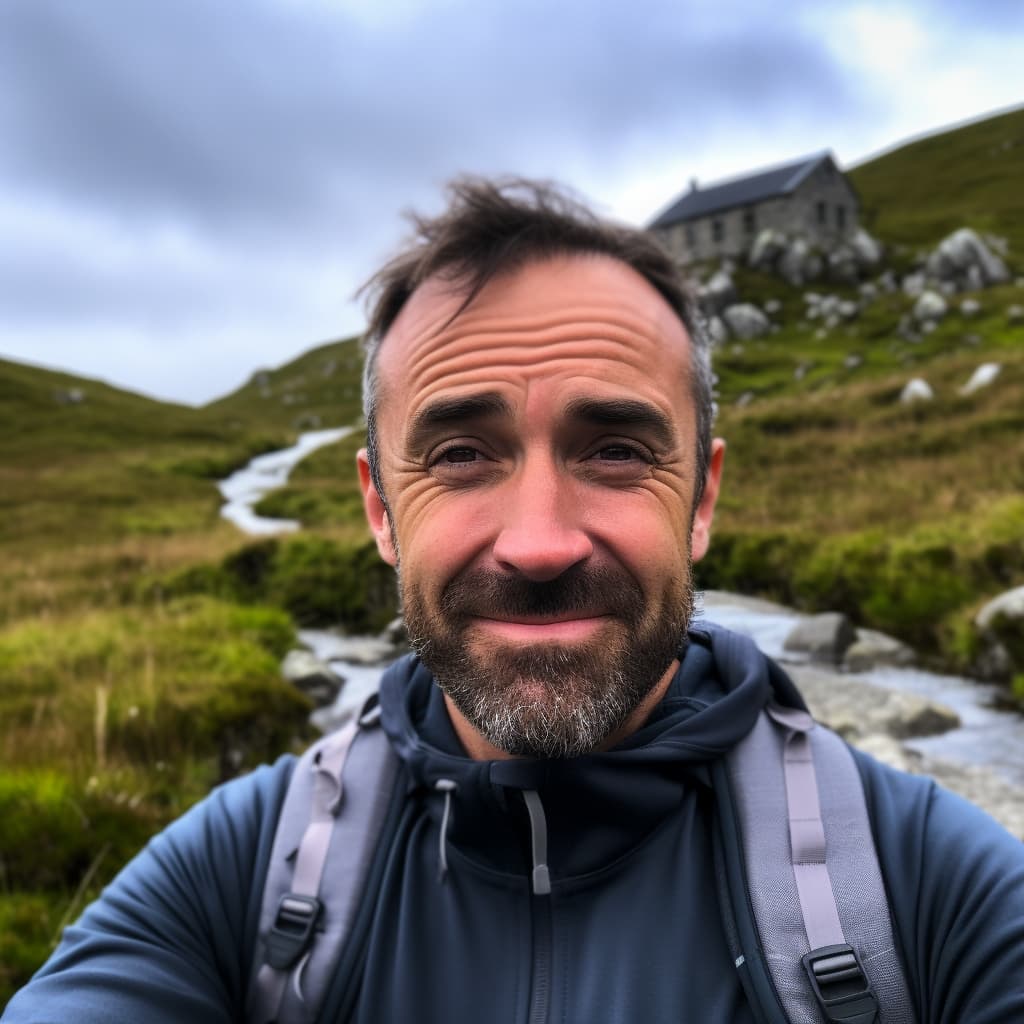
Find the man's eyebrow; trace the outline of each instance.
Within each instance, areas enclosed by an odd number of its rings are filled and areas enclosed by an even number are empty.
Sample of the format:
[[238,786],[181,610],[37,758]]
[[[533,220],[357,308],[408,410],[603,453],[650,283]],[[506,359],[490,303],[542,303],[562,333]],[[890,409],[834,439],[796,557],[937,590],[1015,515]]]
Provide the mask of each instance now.
[[429,403],[417,413],[410,427],[407,437],[407,447],[412,451],[419,451],[438,429],[454,426],[460,423],[485,418],[511,417],[514,411],[506,398],[496,392],[482,392],[475,394],[441,398]]
[[636,399],[605,399],[584,397],[572,400],[566,407],[567,417],[598,426],[641,428],[651,433],[656,441],[664,448],[672,448],[678,443],[673,423],[661,410],[648,402]]

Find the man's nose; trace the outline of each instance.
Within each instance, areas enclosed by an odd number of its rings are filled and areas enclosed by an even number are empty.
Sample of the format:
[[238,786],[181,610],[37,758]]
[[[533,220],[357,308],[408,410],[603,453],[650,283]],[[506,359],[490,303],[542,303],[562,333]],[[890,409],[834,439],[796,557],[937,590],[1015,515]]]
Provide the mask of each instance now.
[[502,525],[493,547],[493,557],[504,570],[515,571],[532,580],[540,582],[555,578],[593,553],[593,544],[583,525],[583,509],[570,483],[563,479],[559,469],[545,459],[536,464],[524,467],[510,483],[501,512]]

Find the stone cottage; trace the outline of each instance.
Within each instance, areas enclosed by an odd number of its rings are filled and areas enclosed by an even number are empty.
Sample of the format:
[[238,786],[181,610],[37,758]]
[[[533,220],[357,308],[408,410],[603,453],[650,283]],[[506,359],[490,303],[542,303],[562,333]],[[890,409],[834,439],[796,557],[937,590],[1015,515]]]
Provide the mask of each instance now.
[[828,251],[857,231],[860,202],[855,191],[828,151],[792,163],[702,187],[692,180],[690,189],[647,225],[682,264],[746,255],[758,234],[769,227],[791,236],[802,236],[811,246]]

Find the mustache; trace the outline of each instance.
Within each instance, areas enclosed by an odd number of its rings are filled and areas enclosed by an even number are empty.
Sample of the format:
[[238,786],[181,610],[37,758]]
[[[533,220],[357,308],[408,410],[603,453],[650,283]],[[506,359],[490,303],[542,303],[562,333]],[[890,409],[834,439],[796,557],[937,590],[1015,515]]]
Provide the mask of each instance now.
[[442,614],[454,618],[480,615],[502,617],[564,615],[575,613],[610,613],[629,619],[639,618],[644,613],[644,596],[637,582],[624,570],[608,566],[574,566],[556,578],[545,581],[536,581],[517,575],[481,568],[466,571],[453,579],[444,589],[440,604]]

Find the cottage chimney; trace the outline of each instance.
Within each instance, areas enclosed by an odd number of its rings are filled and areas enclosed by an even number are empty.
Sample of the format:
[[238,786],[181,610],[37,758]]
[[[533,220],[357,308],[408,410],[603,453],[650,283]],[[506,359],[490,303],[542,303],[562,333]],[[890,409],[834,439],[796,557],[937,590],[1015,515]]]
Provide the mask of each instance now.
[[697,192],[699,189],[698,179],[695,177],[691,177],[690,182],[690,192]]

